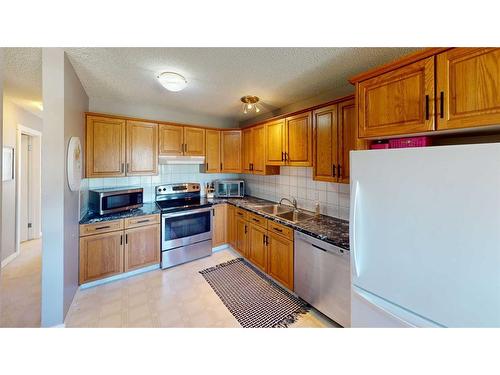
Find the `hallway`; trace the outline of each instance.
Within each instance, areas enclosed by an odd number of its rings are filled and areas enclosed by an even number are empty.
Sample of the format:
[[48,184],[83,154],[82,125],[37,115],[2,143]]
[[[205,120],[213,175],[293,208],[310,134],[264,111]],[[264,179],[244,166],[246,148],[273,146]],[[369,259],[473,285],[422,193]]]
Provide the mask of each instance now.
[[0,283],[0,327],[40,327],[41,285],[41,239],[21,243],[20,255],[1,270]]

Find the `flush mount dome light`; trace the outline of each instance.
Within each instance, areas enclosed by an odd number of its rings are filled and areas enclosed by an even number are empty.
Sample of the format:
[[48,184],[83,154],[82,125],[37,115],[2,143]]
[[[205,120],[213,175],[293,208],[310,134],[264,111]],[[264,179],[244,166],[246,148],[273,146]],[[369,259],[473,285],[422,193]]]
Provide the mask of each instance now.
[[177,73],[171,72],[163,72],[157,77],[160,83],[168,90],[173,92],[177,92],[183,90],[187,85],[187,80],[181,75]]
[[257,103],[258,103],[260,99],[256,96],[246,95],[248,96],[244,96],[240,99],[243,104],[243,113],[247,114],[247,113],[251,111],[255,111],[256,113],[260,113],[260,109]]

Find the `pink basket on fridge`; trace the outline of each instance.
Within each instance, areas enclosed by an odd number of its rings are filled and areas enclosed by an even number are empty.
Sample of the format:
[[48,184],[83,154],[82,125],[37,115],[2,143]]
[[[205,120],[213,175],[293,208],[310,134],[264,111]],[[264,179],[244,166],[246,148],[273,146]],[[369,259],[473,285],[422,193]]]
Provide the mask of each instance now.
[[423,147],[430,146],[431,144],[431,138],[426,136],[422,136],[418,137],[414,137],[402,138],[390,139],[389,142],[389,147],[392,148],[400,148],[419,147]]

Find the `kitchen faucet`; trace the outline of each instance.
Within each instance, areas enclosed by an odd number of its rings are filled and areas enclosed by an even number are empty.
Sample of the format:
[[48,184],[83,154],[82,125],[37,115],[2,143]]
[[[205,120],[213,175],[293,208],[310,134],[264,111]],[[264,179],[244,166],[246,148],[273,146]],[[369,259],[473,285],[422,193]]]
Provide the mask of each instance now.
[[293,200],[291,200],[287,198],[281,198],[279,202],[279,205],[283,204],[282,203],[282,201],[287,201],[293,206],[296,211],[297,209],[297,202],[295,198],[293,197],[290,198]]

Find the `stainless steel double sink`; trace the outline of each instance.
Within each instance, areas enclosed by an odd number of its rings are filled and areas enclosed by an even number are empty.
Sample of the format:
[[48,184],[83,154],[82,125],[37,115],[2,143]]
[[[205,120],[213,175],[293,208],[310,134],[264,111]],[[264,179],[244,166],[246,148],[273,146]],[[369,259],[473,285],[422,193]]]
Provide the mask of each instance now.
[[290,206],[277,204],[270,205],[255,206],[256,209],[263,212],[294,223],[300,222],[314,217],[315,215],[312,213],[294,208]]

